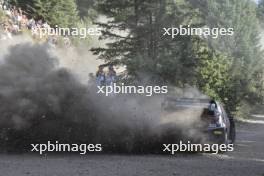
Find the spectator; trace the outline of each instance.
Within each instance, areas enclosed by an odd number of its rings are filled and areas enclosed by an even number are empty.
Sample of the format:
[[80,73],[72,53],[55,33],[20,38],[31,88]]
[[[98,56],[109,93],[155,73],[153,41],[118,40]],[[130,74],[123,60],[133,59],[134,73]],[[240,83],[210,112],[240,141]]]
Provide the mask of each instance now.
[[4,27],[4,32],[1,38],[1,40],[5,40],[12,39],[12,35],[11,32],[12,32],[10,27],[9,26],[5,24]]
[[[18,8],[14,6],[12,7],[9,2],[8,0],[0,0],[0,8],[4,10],[4,12],[8,18],[8,21],[1,21],[0,23],[2,23],[0,26],[0,33],[1,39],[10,39],[12,38],[12,34],[15,35],[24,30],[25,29],[31,30],[32,36],[34,38],[38,40],[39,41],[44,41],[49,43],[53,46],[59,45],[58,44],[57,40],[58,41],[56,36],[45,36],[40,35],[40,30],[44,28],[45,29],[52,29],[48,23],[42,21],[44,20],[40,19],[37,21],[36,20],[32,18],[29,20],[21,8]],[[65,36],[64,41],[64,46],[69,47],[71,46],[71,41],[69,37]]]
[[96,73],[96,82],[97,86],[103,86],[105,83],[105,74],[103,69],[105,68],[101,65],[98,67],[98,71]]
[[26,16],[27,15],[23,15],[22,17],[21,24],[21,28],[26,29],[27,27],[28,20]]
[[69,38],[70,37],[65,37],[63,38],[64,46],[69,47],[71,46],[71,42]]
[[36,24],[34,19],[32,17],[29,21],[28,19],[27,26],[29,30],[30,30],[35,27]]
[[116,80],[116,71],[115,71],[113,66],[111,64],[108,68],[108,71],[106,77],[106,85],[109,86],[113,86],[113,82],[114,84]]

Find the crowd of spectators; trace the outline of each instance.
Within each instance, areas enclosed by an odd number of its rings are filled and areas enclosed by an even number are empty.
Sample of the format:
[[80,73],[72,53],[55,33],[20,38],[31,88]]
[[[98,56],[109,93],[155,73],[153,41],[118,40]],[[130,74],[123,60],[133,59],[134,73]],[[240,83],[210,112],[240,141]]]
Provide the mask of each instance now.
[[[4,12],[4,16],[6,16],[0,22],[0,40],[10,40],[14,37],[13,36],[21,34],[25,32],[29,31],[34,39],[41,41],[46,42],[53,46],[56,46],[58,42],[58,36],[54,35],[44,36],[40,35],[40,30],[52,28],[51,27],[47,22],[45,22],[41,19],[36,20],[25,13],[22,9],[15,6],[10,5],[7,1],[3,0],[0,0],[0,9]],[[70,41],[68,37],[64,37],[63,39],[64,41],[64,45],[68,46],[70,45]]]
[[115,70],[113,66],[114,65],[109,65],[108,67],[108,71],[106,72],[104,71],[105,65],[101,65],[98,67],[98,71],[96,73],[96,82],[97,86],[113,86],[113,85],[116,81],[116,77],[117,75]]

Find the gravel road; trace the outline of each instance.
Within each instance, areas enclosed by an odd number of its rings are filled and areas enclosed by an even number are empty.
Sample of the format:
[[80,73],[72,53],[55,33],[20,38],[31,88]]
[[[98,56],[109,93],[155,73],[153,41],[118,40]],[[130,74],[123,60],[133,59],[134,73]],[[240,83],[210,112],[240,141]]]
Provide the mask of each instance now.
[[26,154],[20,155],[14,155],[0,154],[0,176],[171,176],[255,176],[264,176],[264,117],[259,116],[255,116],[253,120],[241,122],[242,123],[237,124],[237,140],[234,152],[217,155],[211,154],[178,154],[173,156],[163,155],[90,155],[82,156],[76,155],[66,156],[56,155],[41,157],[37,155],[30,155]]

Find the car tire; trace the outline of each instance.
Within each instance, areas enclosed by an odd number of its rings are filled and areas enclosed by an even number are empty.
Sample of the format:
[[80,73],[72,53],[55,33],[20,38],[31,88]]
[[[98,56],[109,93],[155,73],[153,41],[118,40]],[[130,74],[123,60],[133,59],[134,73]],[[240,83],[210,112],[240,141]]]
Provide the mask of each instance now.
[[227,145],[229,144],[229,139],[227,130],[225,130],[223,135],[222,138],[221,142],[219,143]]
[[235,123],[233,118],[231,118],[230,121],[230,133],[229,137],[230,135],[229,139],[233,145],[234,141],[235,143],[236,135],[236,130]]

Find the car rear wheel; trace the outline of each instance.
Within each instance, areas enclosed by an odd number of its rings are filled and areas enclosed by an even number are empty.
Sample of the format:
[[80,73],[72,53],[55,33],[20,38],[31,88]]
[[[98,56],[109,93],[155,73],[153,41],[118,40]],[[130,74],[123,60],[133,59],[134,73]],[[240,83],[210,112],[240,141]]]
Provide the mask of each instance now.
[[229,137],[230,135],[229,139],[233,145],[234,141],[235,143],[236,136],[236,132],[235,123],[233,118],[230,118],[230,133]]
[[227,144],[225,145],[229,144],[229,139],[227,130],[225,130],[223,135],[222,138],[221,144]]

